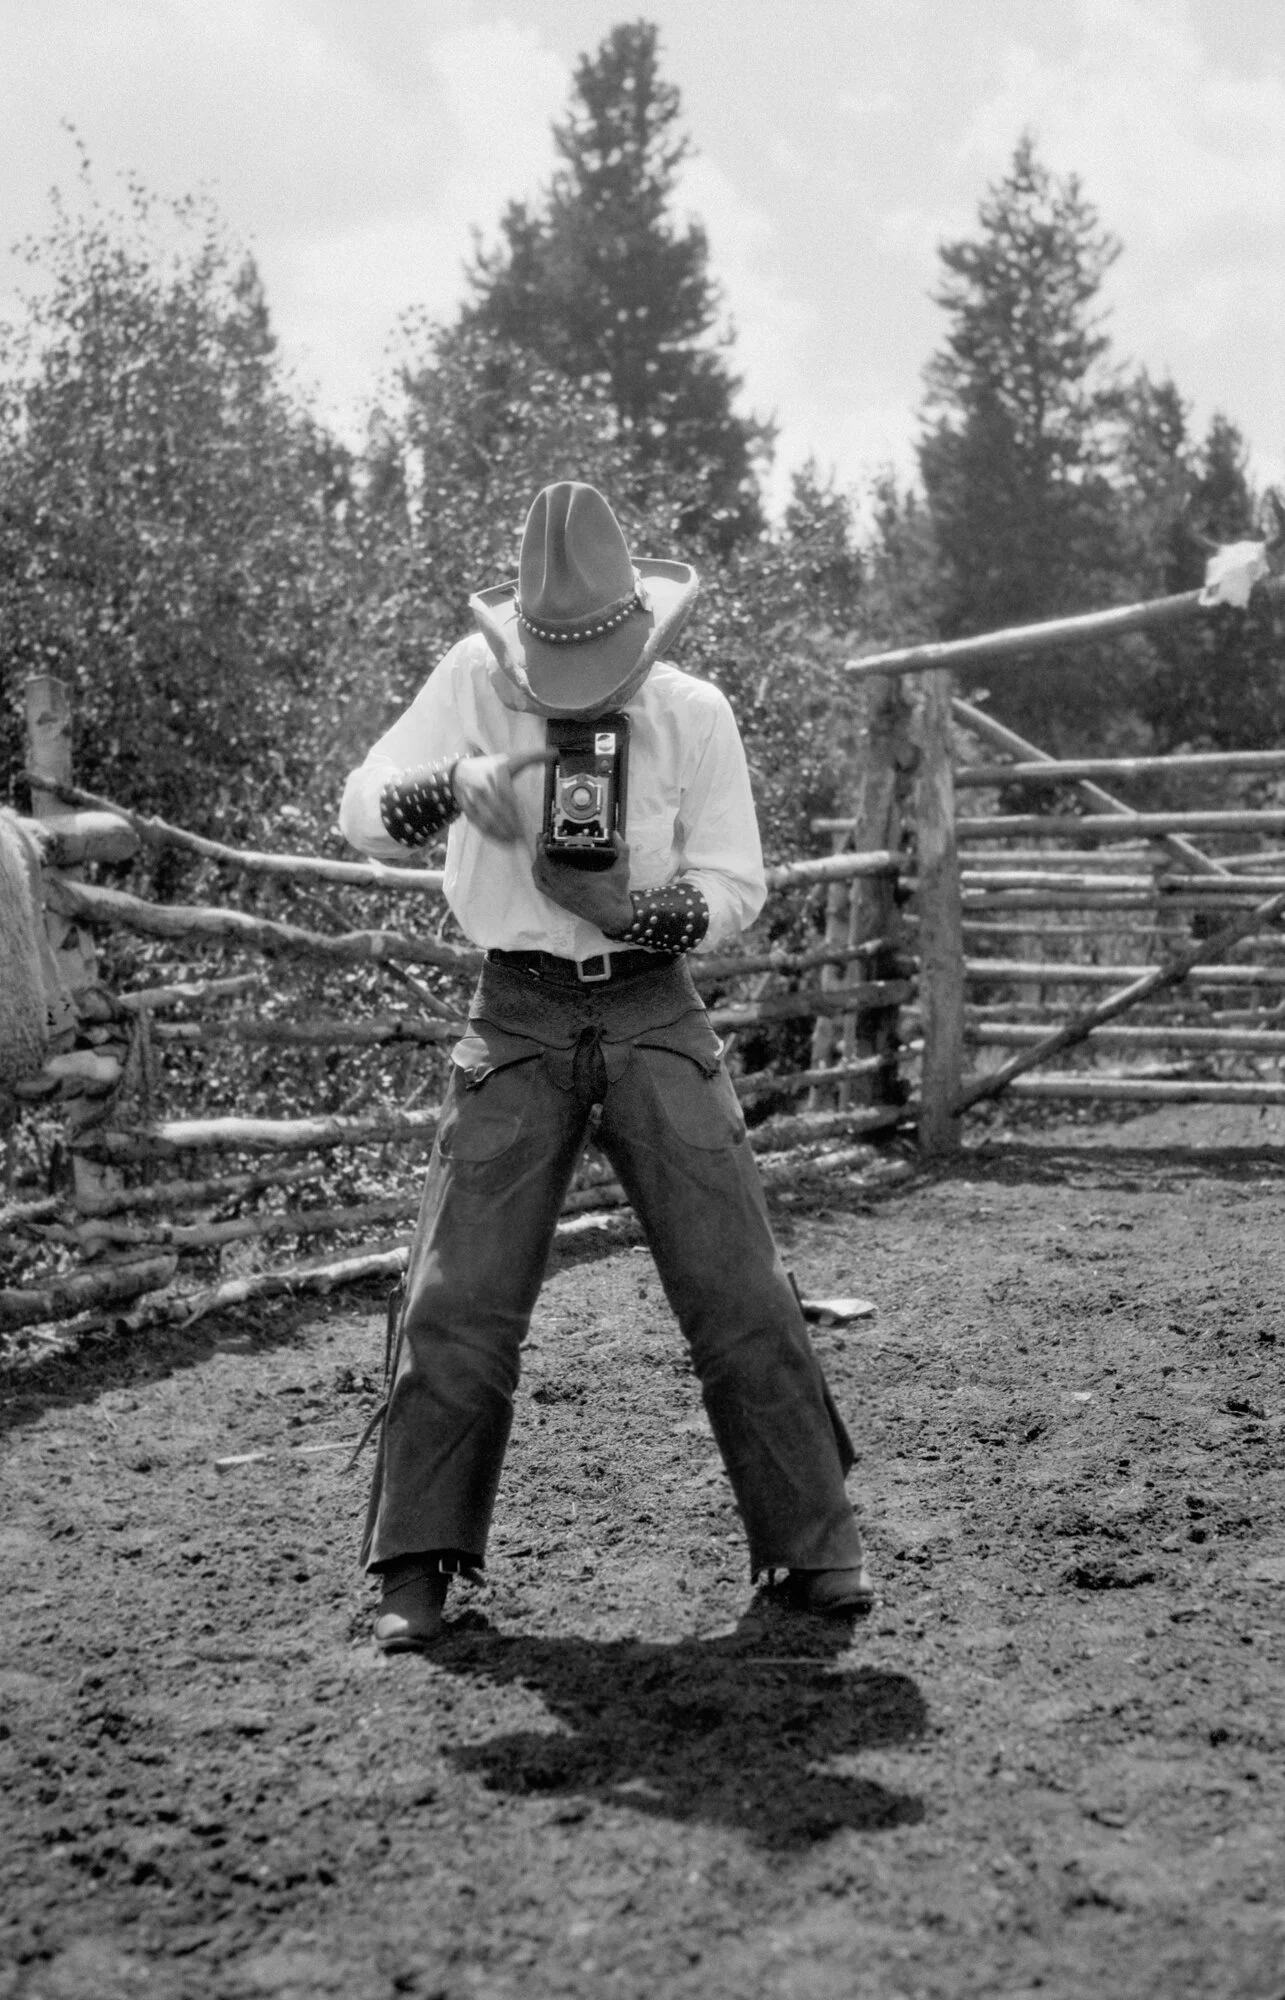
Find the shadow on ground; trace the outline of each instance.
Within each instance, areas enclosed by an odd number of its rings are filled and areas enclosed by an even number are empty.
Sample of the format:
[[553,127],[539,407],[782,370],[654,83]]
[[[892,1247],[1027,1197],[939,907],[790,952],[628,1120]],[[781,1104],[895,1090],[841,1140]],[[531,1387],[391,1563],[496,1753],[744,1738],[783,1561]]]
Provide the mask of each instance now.
[[1285,1180],[1285,1154],[1279,1146],[1241,1146],[1231,1147],[1169,1146],[1163,1149],[1094,1138],[1063,1144],[1033,1137],[986,1141],[972,1148],[945,1169],[941,1177],[1024,1185],[1088,1185],[1140,1191],[1163,1184],[1165,1188],[1213,1181],[1258,1184],[1267,1179]]
[[502,1635],[481,1618],[460,1619],[430,1656],[431,1670],[497,1688],[524,1687],[539,1695],[560,1728],[518,1730],[478,1743],[443,1747],[448,1760],[500,1793],[565,1797],[570,1822],[595,1801],[681,1822],[698,1821],[736,1828],[763,1847],[797,1852],[843,1829],[871,1831],[920,1822],[925,1812],[921,1799],[835,1767],[853,1754],[908,1744],[924,1734],[927,1708],[918,1686],[904,1674],[855,1665],[848,1652],[852,1631],[845,1621],[801,1619],[760,1603],[729,1634],[668,1644]]

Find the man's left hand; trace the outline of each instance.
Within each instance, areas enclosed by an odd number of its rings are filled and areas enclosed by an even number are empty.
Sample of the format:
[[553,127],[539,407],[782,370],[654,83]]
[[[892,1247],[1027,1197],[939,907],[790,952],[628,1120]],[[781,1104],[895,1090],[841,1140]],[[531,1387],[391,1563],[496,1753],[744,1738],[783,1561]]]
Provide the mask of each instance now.
[[538,890],[561,907],[591,923],[609,937],[623,935],[633,921],[633,908],[629,893],[629,848],[617,831],[613,836],[616,853],[610,868],[603,870],[587,870],[549,856],[544,839],[539,840],[533,866],[533,879]]

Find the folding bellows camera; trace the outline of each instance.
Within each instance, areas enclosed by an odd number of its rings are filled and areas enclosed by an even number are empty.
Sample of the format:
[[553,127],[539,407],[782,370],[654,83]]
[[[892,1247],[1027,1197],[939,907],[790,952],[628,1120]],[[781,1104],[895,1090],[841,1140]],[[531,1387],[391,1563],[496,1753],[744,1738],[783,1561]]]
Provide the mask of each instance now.
[[550,719],[547,726],[548,745],[557,755],[547,766],[543,828],[546,850],[555,859],[586,869],[610,868],[615,857],[613,832],[624,834],[629,723],[624,713],[613,713],[589,719]]

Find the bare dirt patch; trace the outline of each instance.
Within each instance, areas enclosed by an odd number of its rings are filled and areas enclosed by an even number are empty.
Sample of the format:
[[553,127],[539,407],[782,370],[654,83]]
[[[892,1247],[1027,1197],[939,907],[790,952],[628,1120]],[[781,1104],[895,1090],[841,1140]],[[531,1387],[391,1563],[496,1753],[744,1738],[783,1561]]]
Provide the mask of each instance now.
[[[375,1291],[230,1315],[181,1335],[140,1336],[7,1377],[1,1540],[10,1587],[0,1653],[4,2000],[345,1998],[695,1995],[707,2000],[895,2000],[895,1996],[1285,1996],[1285,1397],[1285,1135],[1274,1120],[1193,1108],[1122,1123],[997,1131],[949,1173],[869,1195],[856,1186],[776,1201],[782,1244],[804,1292],[872,1297],[879,1317],[815,1337],[862,1454],[854,1479],[881,1593],[874,1615],[856,1630],[790,1617],[751,1595],[738,1527],[684,1356],[647,1253],[635,1242],[559,1256],[533,1329],[488,1581],[459,1597],[452,1634],[429,1660],[378,1661],[367,1640],[369,1596],[352,1563],[367,1469],[344,1479],[342,1453],[308,1449],[357,1437],[376,1401],[384,1312]],[[269,1454],[220,1473],[216,1458]]]

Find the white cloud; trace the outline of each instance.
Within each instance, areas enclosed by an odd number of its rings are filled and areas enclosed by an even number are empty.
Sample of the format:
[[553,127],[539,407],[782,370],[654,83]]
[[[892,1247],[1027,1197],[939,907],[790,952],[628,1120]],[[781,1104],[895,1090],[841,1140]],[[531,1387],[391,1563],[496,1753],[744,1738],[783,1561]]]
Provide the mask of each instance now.
[[386,0],[377,14],[312,0],[219,0],[216,6],[169,0],[0,0],[8,57],[0,83],[0,161],[14,234],[40,233],[48,222],[47,186],[72,187],[77,163],[60,121],[71,120],[87,145],[100,197],[114,202],[118,175],[133,170],[162,195],[210,190],[234,237],[249,243],[261,264],[276,330],[304,381],[321,384],[320,409],[351,435],[399,314],[416,303],[446,314],[460,298],[473,225],[492,231],[507,200],[534,191],[553,165],[550,125],[565,104],[569,72],[532,26],[473,22],[466,7]]
[[[978,109],[960,145],[960,161],[1000,172],[1020,129],[1034,129],[1041,155],[1062,171],[1075,170],[1108,224],[1124,240],[1127,262],[1121,266],[1122,296],[1144,293],[1149,323],[1182,322],[1187,337],[1208,346],[1250,315],[1259,321],[1265,309],[1264,243],[1285,251],[1285,78],[1280,61],[1246,65],[1233,41],[1199,35],[1186,0],[1080,0],[1080,34],[1072,54],[1060,61],[1024,43],[1003,51],[1000,85]],[[1279,56],[1285,60],[1285,13],[1277,13]]]

